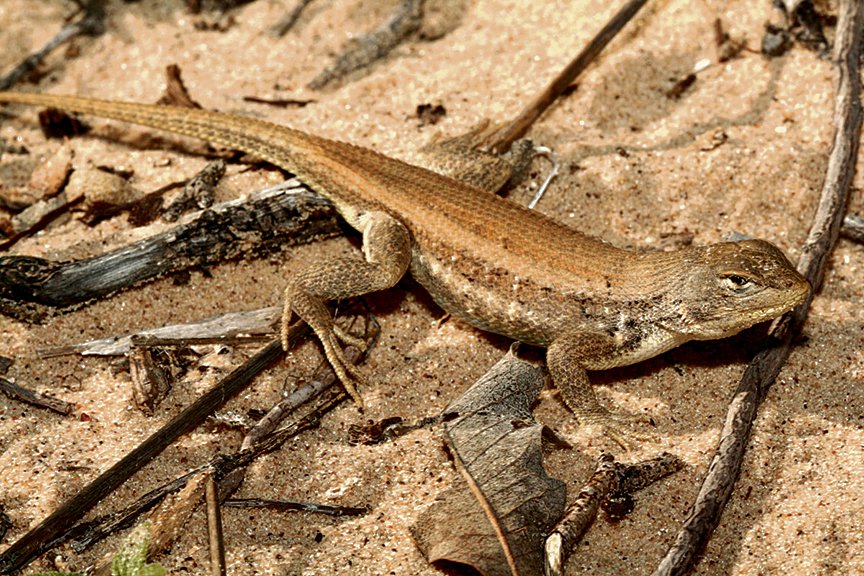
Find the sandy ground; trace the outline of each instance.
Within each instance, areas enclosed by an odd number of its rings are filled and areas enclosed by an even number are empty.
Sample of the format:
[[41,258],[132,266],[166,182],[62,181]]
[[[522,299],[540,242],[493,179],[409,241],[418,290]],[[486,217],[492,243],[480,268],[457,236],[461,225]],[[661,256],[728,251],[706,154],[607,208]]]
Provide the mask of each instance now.
[[[770,2],[670,0],[652,3],[573,92],[533,127],[531,138],[556,150],[566,168],[538,209],[564,222],[623,246],[669,248],[685,241],[712,243],[734,232],[770,239],[794,260],[805,237],[823,177],[832,131],[833,75],[830,63],[799,47],[772,61],[752,51],[717,65],[713,26],[718,18],[733,37],[758,50],[764,24],[772,15]],[[601,0],[560,1],[480,0],[471,3],[460,28],[439,41],[408,43],[366,76],[331,92],[312,93],[303,88],[349,37],[371,28],[393,3],[317,0],[292,32],[277,42],[264,33],[292,2],[259,0],[233,12],[234,24],[223,32],[198,30],[180,2],[109,3],[108,31],[102,37],[77,41],[48,60],[38,90],[152,102],[162,93],[164,66],[176,62],[193,97],[206,107],[248,113],[404,158],[435,135],[456,135],[483,118],[504,119],[514,114],[589,39],[613,10]],[[453,320],[439,324],[442,313],[413,281],[405,280],[396,288],[368,299],[383,325],[382,341],[364,367],[372,383],[365,392],[366,414],[344,404],[313,431],[253,465],[241,495],[371,506],[370,514],[353,520],[267,511],[224,511],[230,574],[435,574],[413,545],[407,527],[455,477],[437,432],[418,431],[390,444],[365,448],[347,444],[348,426],[398,414],[409,421],[441,410],[500,357],[508,344]],[[764,405],[734,494],[696,574],[864,574],[864,311],[864,249],[841,240],[802,337]],[[279,303],[285,273],[299,262],[353,250],[357,241],[337,239],[258,261],[227,263],[196,273],[183,285],[166,278],[33,327],[0,317],[0,355],[16,358],[11,374],[20,382],[76,403],[76,415],[64,418],[0,397],[0,501],[15,524],[0,549],[16,539],[214,383],[225,370],[212,370],[177,385],[156,416],[148,418],[132,407],[129,374],[103,359],[33,359],[34,349]],[[627,410],[647,412],[656,420],[660,443],[644,445],[633,459],[669,449],[687,462],[686,470],[640,494],[635,512],[615,525],[600,519],[568,566],[570,574],[649,574],[682,521],[705,471],[730,397],[755,342],[748,336],[690,345],[634,367],[597,376],[602,397]],[[133,185],[148,191],[195,174],[205,160],[160,149],[140,149],[87,137],[74,139],[75,166],[102,165],[134,170]],[[240,433],[204,426],[177,443],[113,495],[99,511],[120,505],[220,452],[237,449]],[[71,9],[71,2],[4,0],[0,5],[0,69],[6,70],[56,32]],[[59,258],[78,251],[79,242],[98,252],[125,242],[130,225],[122,215],[90,228],[73,218],[15,246],[15,253]],[[547,469],[573,487],[586,479],[601,448],[615,448],[581,430],[554,395],[546,394],[535,415],[577,442],[577,450],[550,452]],[[316,346],[306,344],[228,406],[236,412],[265,408],[320,363]],[[30,157],[4,155],[1,166],[7,187],[62,144],[44,139],[28,111],[0,125],[0,137],[27,146]],[[207,565],[204,516],[199,512],[163,563],[173,573],[205,574]],[[218,194],[225,199],[279,181],[278,172],[232,167]],[[679,100],[664,93],[705,57],[714,62]],[[315,98],[306,108],[284,109],[243,102],[243,96]],[[419,128],[414,109],[423,103],[444,104],[448,114],[439,125]],[[115,537],[83,556],[61,549],[60,557],[80,568],[118,544]],[[526,185],[512,192],[513,200],[526,202],[532,191]],[[850,208],[862,210],[860,174]],[[234,350],[236,364],[253,351]],[[45,559],[30,568],[51,568]]]

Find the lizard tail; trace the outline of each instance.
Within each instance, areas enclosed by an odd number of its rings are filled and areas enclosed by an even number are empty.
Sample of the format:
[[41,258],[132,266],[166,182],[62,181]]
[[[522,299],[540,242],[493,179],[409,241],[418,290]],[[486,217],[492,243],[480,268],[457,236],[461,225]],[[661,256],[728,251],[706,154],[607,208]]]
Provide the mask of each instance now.
[[[302,155],[322,153],[319,141],[323,143],[324,139],[304,134],[292,129],[257,119],[201,109],[103,100],[78,96],[0,91],[0,102],[50,107],[70,112],[87,114],[150,127],[188,136],[252,154],[302,177],[303,168]],[[274,140],[280,142],[278,147],[273,144]]]

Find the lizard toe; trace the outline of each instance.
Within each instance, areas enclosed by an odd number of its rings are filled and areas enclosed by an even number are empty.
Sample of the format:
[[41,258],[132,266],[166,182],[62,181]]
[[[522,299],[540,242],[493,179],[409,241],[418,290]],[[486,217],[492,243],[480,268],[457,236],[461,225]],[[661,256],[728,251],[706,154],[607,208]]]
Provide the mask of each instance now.
[[597,426],[602,434],[613,441],[626,451],[634,451],[640,443],[657,441],[656,435],[634,429],[634,425],[650,423],[650,418],[645,414],[624,414],[605,410],[601,412],[592,412],[587,414],[577,415],[581,424],[593,426]]
[[367,342],[363,338],[356,336],[336,325],[333,326],[333,331],[335,335],[343,344],[353,346],[357,348],[361,351],[365,351],[367,348]]

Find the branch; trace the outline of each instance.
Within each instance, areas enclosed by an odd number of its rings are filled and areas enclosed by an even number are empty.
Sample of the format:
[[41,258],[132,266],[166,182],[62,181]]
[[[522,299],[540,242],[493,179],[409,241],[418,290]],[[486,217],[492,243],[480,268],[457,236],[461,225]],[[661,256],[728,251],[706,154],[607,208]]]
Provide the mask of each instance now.
[[85,35],[96,36],[101,34],[104,30],[104,8],[102,0],[93,0],[88,3],[80,20],[65,26],[41,49],[27,57],[11,71],[0,79],[0,90],[7,90],[26,74],[37,67],[49,53],[64,43],[78,36]]
[[[750,364],[743,375],[729,408],[719,444],[694,505],[669,550],[654,572],[654,576],[685,574],[690,570],[716,527],[739,474],[745,450],[757,409],[790,353],[793,337],[803,325],[813,297],[812,291],[807,300],[776,324],[770,333],[773,345],[759,353]],[[819,204],[798,264],[798,270],[808,279],[815,290],[819,288],[823,280],[826,262],[836,242],[846,206],[860,138],[861,118],[859,63],[864,22],[864,4],[858,0],[848,0],[842,4],[836,37],[837,87],[834,118],[835,134]]]
[[575,80],[599,55],[608,44],[645,4],[648,0],[630,0],[600,31],[582,51],[549,84],[524,110],[504,128],[496,133],[487,144],[488,148],[498,153],[502,153],[508,150],[514,141],[524,136],[530,127],[542,114]]
[[283,246],[300,244],[335,235],[339,231],[334,209],[329,202],[303,188],[295,179],[276,186],[268,188],[246,197],[224,203],[202,211],[192,220],[135,243],[91,258],[61,262],[25,256],[0,256],[0,312],[24,321],[39,321],[54,309],[68,309],[172,272],[198,266],[204,266],[247,254],[250,250],[261,252]]

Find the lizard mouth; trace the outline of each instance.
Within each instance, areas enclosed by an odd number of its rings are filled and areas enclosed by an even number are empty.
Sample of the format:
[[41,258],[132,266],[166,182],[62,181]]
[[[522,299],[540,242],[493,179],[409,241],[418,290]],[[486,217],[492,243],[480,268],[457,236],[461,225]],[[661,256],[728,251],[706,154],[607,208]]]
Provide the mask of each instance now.
[[739,310],[733,310],[726,313],[717,314],[700,322],[694,323],[693,327],[686,331],[689,338],[697,340],[709,340],[729,337],[755,325],[775,319],[792,310],[804,300],[809,292],[809,284],[793,297],[779,304],[775,303],[759,307],[755,307],[745,311]]

